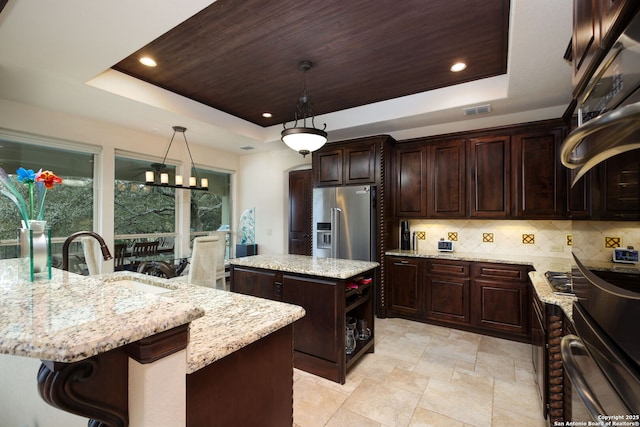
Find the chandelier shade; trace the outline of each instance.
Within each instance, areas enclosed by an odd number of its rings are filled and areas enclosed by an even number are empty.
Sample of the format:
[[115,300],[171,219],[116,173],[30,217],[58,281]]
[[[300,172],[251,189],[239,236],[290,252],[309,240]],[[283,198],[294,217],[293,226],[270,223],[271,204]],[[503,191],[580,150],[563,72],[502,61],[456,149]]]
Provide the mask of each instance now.
[[[182,189],[208,191],[208,178],[199,179],[188,144],[185,133],[187,129],[182,126],[173,126],[173,134],[163,158],[162,163],[151,163],[151,170],[145,171],[145,185],[150,186],[155,186]],[[169,175],[166,171],[167,167],[166,163],[166,159],[175,137],[176,133],[182,133],[185,145],[191,161],[191,172],[194,174],[189,176],[188,181],[188,186],[184,185],[183,177],[180,175],[175,175],[174,180],[174,184],[170,184]],[[159,182],[156,182],[155,175],[159,174]],[[200,184],[198,187],[198,181]]]
[[[298,65],[299,70],[303,71],[303,84],[301,93],[296,106],[295,121],[291,128],[287,128],[285,123],[283,123],[283,130],[281,133],[281,139],[287,146],[303,155],[303,157],[320,148],[327,142],[326,123],[322,129],[315,128],[313,106],[306,89],[306,72],[314,65],[309,61],[301,61]],[[311,127],[307,127],[307,120],[311,121]],[[302,121],[302,126],[298,126],[298,121]]]

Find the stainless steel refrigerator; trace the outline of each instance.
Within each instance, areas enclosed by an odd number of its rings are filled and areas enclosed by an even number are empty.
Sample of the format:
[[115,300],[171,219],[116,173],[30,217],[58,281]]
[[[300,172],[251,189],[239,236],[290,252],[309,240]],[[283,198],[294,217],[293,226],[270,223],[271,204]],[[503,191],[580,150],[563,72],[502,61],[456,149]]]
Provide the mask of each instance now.
[[319,257],[349,259],[369,261],[376,260],[376,186],[349,186],[340,187],[314,188],[313,193],[313,256]]

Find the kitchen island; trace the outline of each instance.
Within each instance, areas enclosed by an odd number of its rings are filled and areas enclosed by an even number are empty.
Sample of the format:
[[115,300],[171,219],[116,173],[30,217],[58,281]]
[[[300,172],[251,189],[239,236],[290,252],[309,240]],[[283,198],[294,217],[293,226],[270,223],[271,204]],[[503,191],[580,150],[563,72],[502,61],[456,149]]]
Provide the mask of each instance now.
[[[48,404],[85,417],[105,421],[107,425],[173,425],[207,426],[256,423],[258,416],[262,425],[292,424],[292,394],[293,372],[291,357],[293,322],[305,315],[300,307],[128,272],[88,277],[55,270],[51,280],[43,279],[32,283],[18,278],[17,270],[18,260],[1,260],[0,265],[0,353],[43,360],[37,382],[40,394]],[[168,395],[183,400],[182,410],[173,403],[167,408],[150,400]],[[173,418],[157,421],[158,415],[168,411]],[[14,408],[2,407],[5,421]],[[22,426],[36,414],[23,414]],[[172,380],[170,375],[180,368],[183,373]],[[0,370],[10,370],[9,363]],[[5,396],[13,391],[3,389]]]
[[[306,309],[306,316],[294,325],[294,367],[343,384],[348,370],[363,356],[374,351],[374,303],[379,264],[375,262],[314,257],[298,255],[255,255],[231,260],[231,291],[298,305]],[[365,321],[370,332],[357,337],[353,352],[347,351],[347,319],[361,323]]]

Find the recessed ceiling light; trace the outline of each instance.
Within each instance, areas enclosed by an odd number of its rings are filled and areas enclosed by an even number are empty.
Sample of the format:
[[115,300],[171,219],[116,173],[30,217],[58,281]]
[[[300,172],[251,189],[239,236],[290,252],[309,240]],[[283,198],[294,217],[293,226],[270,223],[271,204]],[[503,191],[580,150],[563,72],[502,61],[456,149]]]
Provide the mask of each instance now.
[[143,57],[139,59],[139,62],[146,66],[151,67],[155,67],[157,64],[152,58],[148,57]]
[[266,118],[270,118],[273,117],[272,113],[268,112],[264,112],[263,114],[262,112],[262,117]]
[[466,64],[462,62],[458,62],[458,63],[453,64],[450,69],[453,72],[459,72],[465,69],[466,69],[467,65]]

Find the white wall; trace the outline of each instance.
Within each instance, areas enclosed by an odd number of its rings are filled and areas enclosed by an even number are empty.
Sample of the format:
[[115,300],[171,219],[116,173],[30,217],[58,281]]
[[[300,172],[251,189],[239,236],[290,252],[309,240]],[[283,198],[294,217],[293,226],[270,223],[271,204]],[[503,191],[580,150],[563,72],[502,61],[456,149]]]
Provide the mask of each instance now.
[[37,375],[41,362],[37,359],[5,355],[0,355],[0,375],[1,379],[0,394],[0,426],[7,427],[86,427],[88,419],[62,411],[47,404],[39,395],[37,388]]
[[[291,170],[311,168],[311,154],[304,158],[298,153],[288,148],[262,153],[250,154],[239,158],[237,180],[237,211],[236,221],[245,209],[255,208],[255,218],[256,240],[259,254],[282,254],[288,252],[288,175]],[[234,228],[239,224],[235,223]]]

